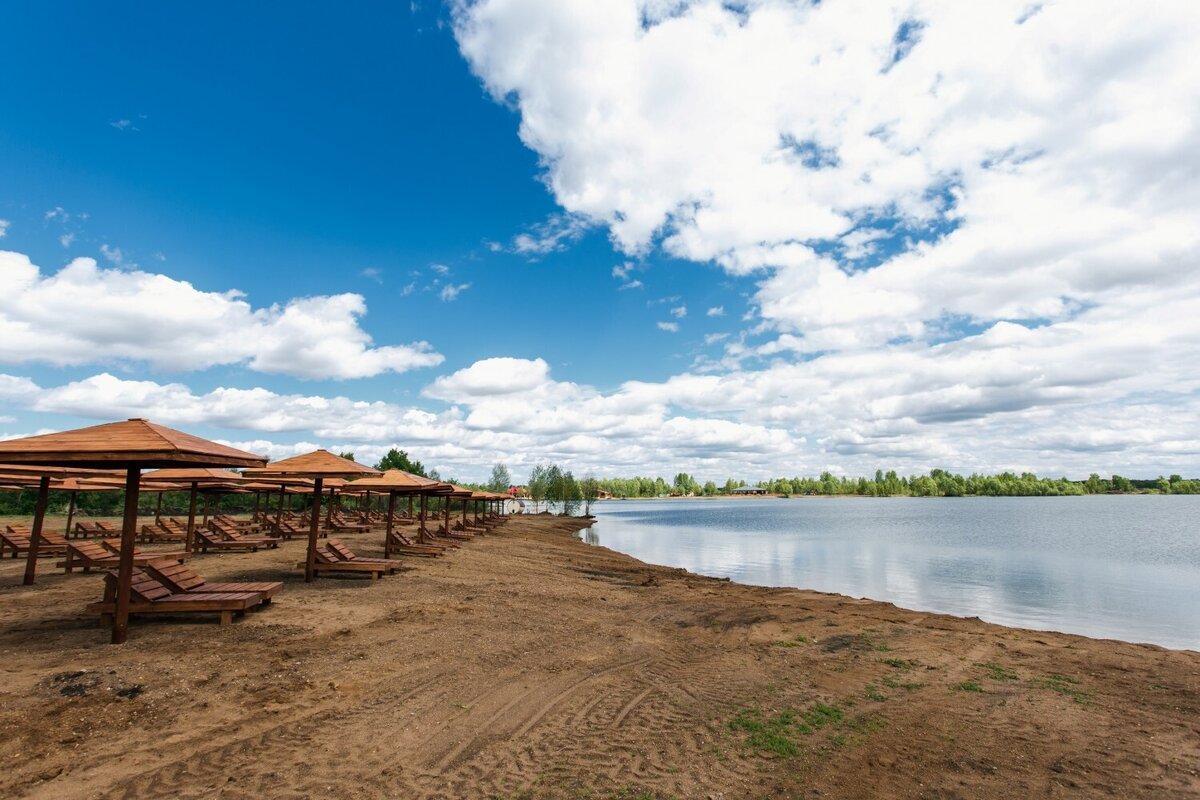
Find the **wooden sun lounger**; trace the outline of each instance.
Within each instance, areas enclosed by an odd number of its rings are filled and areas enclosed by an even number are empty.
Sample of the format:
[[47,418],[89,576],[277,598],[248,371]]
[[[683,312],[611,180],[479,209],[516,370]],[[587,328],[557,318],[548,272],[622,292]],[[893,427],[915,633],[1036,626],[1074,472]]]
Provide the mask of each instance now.
[[401,569],[398,565],[388,559],[361,557],[353,553],[346,545],[335,539],[329,539],[323,549],[330,553],[343,562],[363,564],[376,564],[384,567],[393,573]]
[[333,515],[329,522],[329,527],[336,532],[365,532],[369,531],[371,526],[365,523],[359,523],[351,522],[338,515]]
[[[66,548],[66,560],[56,564],[70,574],[75,569],[81,569],[86,573],[94,569],[110,569],[119,565],[120,540],[88,541],[68,542]],[[135,550],[134,565],[140,565],[159,560],[181,560],[186,557],[186,553],[142,553]]]
[[419,557],[437,557],[445,554],[446,548],[438,545],[427,545],[416,544],[399,532],[394,530],[390,535],[389,550],[392,554]]
[[159,561],[149,563],[144,567],[148,573],[175,593],[210,594],[218,594],[230,592],[253,592],[261,594],[264,604],[271,602],[272,596],[283,589],[283,582],[233,582],[211,583],[183,564]]
[[195,532],[197,543],[203,553],[210,549],[217,550],[231,550],[256,552],[261,545],[253,541],[237,541],[226,539],[211,531],[197,528]]
[[141,531],[140,538],[146,541],[155,542],[167,542],[178,543],[183,541],[186,536],[182,533],[177,533],[160,521],[155,523],[143,525]]
[[271,537],[247,536],[237,529],[220,520],[213,520],[209,524],[215,531],[224,537],[227,541],[231,541],[257,545],[261,547],[276,548],[283,539]]
[[[347,562],[339,559],[333,554],[320,547],[316,553],[316,562],[313,569],[314,575],[319,576],[323,573],[339,573],[368,574],[371,580],[376,580],[384,574],[394,572],[384,564]],[[301,562],[298,566],[302,569],[306,566],[305,562]]]
[[[259,607],[265,600],[259,592],[232,592],[207,594],[195,593],[173,593],[165,586],[142,569],[133,569],[129,613],[220,613],[220,625],[229,624],[235,615],[242,616],[246,611]],[[115,571],[105,575],[105,595],[103,600],[86,606],[89,613],[100,613],[102,625],[111,625],[115,613],[117,578]]]
[[[11,551],[12,558],[27,555],[31,544],[31,536],[22,532],[23,526],[7,526],[6,532],[0,533],[0,559],[6,551]],[[39,542],[38,556],[63,556],[66,552],[66,541],[59,536],[57,541],[46,537],[47,532],[43,532],[42,538]]]

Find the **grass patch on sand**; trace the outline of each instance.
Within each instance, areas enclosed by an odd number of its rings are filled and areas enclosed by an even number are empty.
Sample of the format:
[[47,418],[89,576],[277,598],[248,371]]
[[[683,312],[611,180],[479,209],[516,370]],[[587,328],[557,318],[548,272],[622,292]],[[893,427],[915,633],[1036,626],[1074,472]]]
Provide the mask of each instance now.
[[1055,673],[1042,680],[1034,681],[1035,685],[1072,698],[1077,703],[1085,706],[1090,704],[1090,698],[1088,693],[1080,688],[1077,680],[1069,676]]
[[988,678],[998,681],[1015,681],[1019,679],[1018,675],[1014,670],[992,662],[976,663],[976,666],[984,670]]
[[977,693],[984,693],[984,689],[975,681],[964,681],[953,686],[952,688],[957,691]]
[[791,639],[783,640],[775,640],[772,644],[777,647],[792,648],[810,643],[811,640],[807,637],[803,635],[797,635]]
[[765,714],[758,708],[743,709],[728,723],[731,731],[744,734],[744,746],[756,753],[790,757],[799,755],[803,739],[824,732],[828,733],[828,742],[836,747],[843,746],[853,735],[866,735],[883,727],[886,721],[877,717],[848,718],[845,708],[853,704],[848,700],[843,703],[815,703],[804,711],[786,709],[774,714]]

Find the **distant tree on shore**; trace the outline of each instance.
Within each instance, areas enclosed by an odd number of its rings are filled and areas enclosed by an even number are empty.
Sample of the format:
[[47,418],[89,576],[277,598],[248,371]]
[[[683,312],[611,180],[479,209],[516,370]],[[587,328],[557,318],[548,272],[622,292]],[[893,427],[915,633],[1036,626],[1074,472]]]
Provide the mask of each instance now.
[[350,461],[355,461],[355,454],[352,450],[348,452],[342,452],[338,454],[340,457]]
[[506,465],[499,463],[493,466],[490,480],[487,485],[488,489],[495,492],[506,492],[512,484],[510,474]]
[[432,477],[427,475],[421,462],[411,459],[406,451],[393,448],[388,451],[373,468],[382,471],[394,469],[425,477]]

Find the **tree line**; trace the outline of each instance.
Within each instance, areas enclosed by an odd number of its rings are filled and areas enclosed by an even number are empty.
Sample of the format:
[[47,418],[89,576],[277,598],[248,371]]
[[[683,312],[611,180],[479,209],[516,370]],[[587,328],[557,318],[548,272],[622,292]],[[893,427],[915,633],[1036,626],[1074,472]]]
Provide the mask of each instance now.
[[645,498],[669,496],[715,496],[732,494],[736,489],[752,486],[783,496],[938,496],[1065,496],[1113,493],[1200,494],[1200,479],[1184,479],[1179,474],[1153,479],[1132,479],[1119,475],[1103,478],[1095,472],[1083,481],[1038,476],[1032,473],[1005,472],[992,475],[971,474],[966,476],[935,468],[925,475],[900,476],[896,471],[877,470],[873,477],[836,476],[826,470],[816,477],[782,477],[749,484],[745,481],[729,478],[721,486],[710,480],[702,485],[688,473],[678,473],[670,483],[661,477],[606,478],[597,480],[598,490],[619,498]]

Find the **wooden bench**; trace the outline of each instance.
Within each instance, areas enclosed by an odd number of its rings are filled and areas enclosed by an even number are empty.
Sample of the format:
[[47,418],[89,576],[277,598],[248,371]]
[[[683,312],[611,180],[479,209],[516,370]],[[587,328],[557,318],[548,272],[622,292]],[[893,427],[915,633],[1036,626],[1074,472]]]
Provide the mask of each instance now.
[[[134,569],[132,574],[129,613],[219,613],[221,625],[229,624],[235,615],[240,617],[247,611],[258,607],[265,601],[259,592],[189,593],[173,593],[165,586],[142,569]],[[105,577],[104,600],[87,605],[87,611],[100,614],[102,625],[111,625],[116,606],[117,572],[108,572]]]

